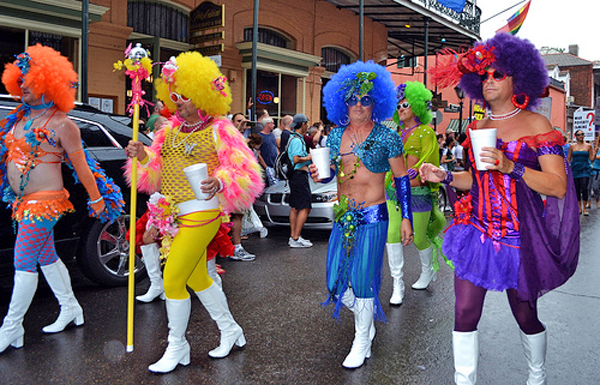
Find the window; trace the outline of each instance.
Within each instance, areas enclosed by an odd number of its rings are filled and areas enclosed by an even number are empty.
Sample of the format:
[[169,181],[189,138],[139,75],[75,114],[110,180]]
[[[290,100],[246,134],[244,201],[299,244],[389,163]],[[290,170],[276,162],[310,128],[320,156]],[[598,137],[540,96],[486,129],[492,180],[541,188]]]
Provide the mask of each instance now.
[[147,1],[129,1],[127,11],[128,26],[132,27],[134,32],[168,39],[181,42],[188,42],[189,38],[189,13],[183,11],[165,4]]
[[321,51],[322,60],[321,62],[321,66],[325,67],[326,71],[333,72],[333,73],[337,72],[342,65],[350,64],[352,58],[347,54],[339,49],[332,47],[323,47]]
[[[269,29],[263,28],[258,28],[258,35],[257,40],[258,42],[278,47],[292,49],[292,43],[290,39],[279,33],[275,31]],[[251,42],[252,38],[253,28],[245,28],[244,31],[244,41]]]

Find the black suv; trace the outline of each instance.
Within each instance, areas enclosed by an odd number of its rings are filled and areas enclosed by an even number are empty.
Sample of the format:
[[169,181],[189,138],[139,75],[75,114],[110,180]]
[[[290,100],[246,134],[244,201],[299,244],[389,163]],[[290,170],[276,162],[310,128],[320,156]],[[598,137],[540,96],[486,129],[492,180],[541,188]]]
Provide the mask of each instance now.
[[[129,226],[129,207],[130,191],[125,182],[122,167],[126,159],[124,148],[132,136],[132,128],[127,125],[132,121],[129,117],[104,113],[88,105],[80,104],[67,115],[80,127],[82,139],[86,148],[111,178],[121,187],[126,203],[126,213],[110,225],[88,217],[86,205],[87,193],[81,184],[74,185],[71,170],[63,163],[63,174],[65,186],[70,193],[70,199],[75,207],[75,212],[62,217],[54,228],[56,248],[59,255],[66,262],[76,257],[78,265],[87,278],[98,284],[110,286],[123,285],[127,283],[129,271],[128,266],[129,244],[125,236]],[[0,270],[2,275],[13,272],[13,250],[15,239],[11,217],[11,211],[4,202],[0,202]],[[6,95],[0,95],[0,120],[20,104]],[[144,266],[138,255],[135,262],[136,280],[145,277]],[[145,210],[147,196],[141,194],[138,198],[137,216],[141,216]],[[140,133],[140,141],[147,145],[151,143],[151,139]]]

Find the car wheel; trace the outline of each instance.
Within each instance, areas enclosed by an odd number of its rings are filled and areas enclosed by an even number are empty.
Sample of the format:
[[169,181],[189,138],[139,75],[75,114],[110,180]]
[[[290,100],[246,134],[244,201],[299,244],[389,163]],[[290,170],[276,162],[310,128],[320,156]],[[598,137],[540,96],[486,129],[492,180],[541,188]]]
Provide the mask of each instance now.
[[[102,223],[97,220],[93,221],[81,238],[77,261],[84,274],[95,283],[108,286],[122,286],[127,284],[129,275],[129,243],[126,236],[129,225],[129,215],[123,215],[112,223]],[[135,256],[135,268],[136,280],[142,280],[146,275],[145,267],[139,255]]]

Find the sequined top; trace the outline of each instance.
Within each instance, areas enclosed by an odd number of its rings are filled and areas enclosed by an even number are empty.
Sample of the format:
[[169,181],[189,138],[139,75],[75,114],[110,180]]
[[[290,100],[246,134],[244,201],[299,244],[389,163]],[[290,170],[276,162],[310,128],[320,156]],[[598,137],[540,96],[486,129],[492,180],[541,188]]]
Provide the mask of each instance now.
[[220,165],[217,155],[215,144],[215,140],[212,125],[200,131],[191,133],[180,133],[177,128],[170,129],[161,148],[161,155],[163,164],[161,186],[161,192],[165,195],[172,197],[177,204],[186,201],[195,199],[194,194],[183,171],[184,168],[197,163],[206,163],[209,177],[214,175],[215,169]]
[[[478,171],[472,166],[473,180],[473,185],[470,191],[471,203],[471,223],[477,226],[491,238],[495,240],[499,240],[504,237],[520,237],[515,181],[509,175],[494,171]],[[557,130],[549,133],[525,137],[505,143],[501,139],[497,139],[497,148],[502,150],[508,159],[518,162],[529,168],[541,170],[538,160],[539,156],[551,154],[564,157],[562,146],[564,139]],[[469,161],[471,166],[475,164],[471,145],[469,139],[465,143],[468,148]]]
[[[8,150],[8,161],[12,161],[20,172],[24,174],[29,170],[33,169],[37,164],[57,164],[61,163],[63,156],[63,152],[53,151],[45,151],[38,145],[32,155],[32,147],[25,136],[15,140],[12,129],[6,136],[6,146]],[[52,155],[56,157],[56,160],[43,160],[39,159],[47,155]]]
[[[352,151],[362,162],[366,166],[368,170],[374,173],[382,173],[390,170],[388,159],[402,155],[403,151],[403,145],[400,136],[393,130],[376,122],[373,128],[363,143],[352,150]],[[330,158],[335,164],[339,163],[340,150],[342,137],[347,127],[348,126],[336,127],[328,134],[327,145],[330,149]]]

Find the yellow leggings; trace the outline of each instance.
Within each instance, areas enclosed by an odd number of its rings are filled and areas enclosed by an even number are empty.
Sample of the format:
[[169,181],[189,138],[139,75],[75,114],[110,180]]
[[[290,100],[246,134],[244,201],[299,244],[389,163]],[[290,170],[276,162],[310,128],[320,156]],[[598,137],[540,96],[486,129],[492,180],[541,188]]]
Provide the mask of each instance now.
[[186,285],[196,292],[202,291],[210,287],[213,282],[207,271],[207,247],[218,231],[221,221],[219,210],[206,210],[179,217],[180,223],[179,231],[172,243],[163,274],[164,290],[167,298],[181,300],[189,297]]

